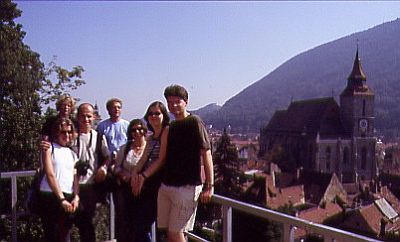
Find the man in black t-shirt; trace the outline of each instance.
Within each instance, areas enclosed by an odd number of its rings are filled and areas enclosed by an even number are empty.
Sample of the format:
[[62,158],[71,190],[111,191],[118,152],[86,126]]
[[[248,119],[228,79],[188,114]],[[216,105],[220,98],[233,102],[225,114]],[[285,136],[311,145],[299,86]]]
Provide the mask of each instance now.
[[[213,193],[213,165],[210,147],[210,141],[205,126],[199,117],[188,113],[186,109],[188,102],[188,94],[184,87],[177,85],[173,85],[165,88],[164,95],[167,100],[169,111],[174,115],[175,120],[171,122],[166,140],[166,144],[165,160],[163,155],[163,174],[162,183],[158,195],[158,215],[157,222],[159,228],[167,229],[168,235],[168,241],[172,241],[181,242],[186,241],[184,233],[193,229],[198,199],[204,202],[209,202]],[[154,174],[155,169],[150,168],[138,175],[143,179]],[[203,185],[201,176],[202,162],[204,166],[205,182]]]

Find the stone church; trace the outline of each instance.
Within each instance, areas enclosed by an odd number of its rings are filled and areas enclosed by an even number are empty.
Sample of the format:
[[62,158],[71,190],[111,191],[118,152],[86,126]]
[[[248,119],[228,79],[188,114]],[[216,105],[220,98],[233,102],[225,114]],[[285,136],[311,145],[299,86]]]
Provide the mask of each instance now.
[[327,173],[335,173],[344,182],[360,180],[370,180],[376,176],[375,152],[376,138],[374,134],[374,93],[367,84],[365,75],[362,68],[357,49],[356,55],[351,73],[347,79],[347,85],[340,95],[340,105],[331,97],[293,101],[286,110],[277,110],[268,123],[260,132],[260,150],[259,155],[263,156],[278,146],[288,157],[288,162],[296,168],[302,167],[306,169]]

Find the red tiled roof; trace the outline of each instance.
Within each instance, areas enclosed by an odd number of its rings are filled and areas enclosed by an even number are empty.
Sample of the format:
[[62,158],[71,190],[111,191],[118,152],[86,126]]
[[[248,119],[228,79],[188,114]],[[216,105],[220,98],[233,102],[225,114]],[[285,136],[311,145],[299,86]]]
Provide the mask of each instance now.
[[381,186],[381,191],[380,193],[383,198],[385,198],[397,213],[400,213],[400,201],[390,190],[387,186],[383,186],[382,188]]
[[275,196],[271,197],[267,195],[267,206],[268,206],[273,209],[277,209],[287,204],[292,204],[295,206],[297,206],[305,203],[304,196],[304,187],[301,185],[297,186],[295,186],[279,189],[275,195]]
[[299,212],[298,217],[304,219],[317,223],[322,224],[326,219],[339,213],[342,212],[342,209],[338,204],[334,203],[327,203],[325,207],[325,208],[320,207],[316,207],[305,210]]
[[379,235],[381,227],[381,221],[384,220],[387,222],[385,229],[385,231],[398,231],[400,227],[400,219],[395,219],[394,221],[390,221],[384,216],[375,203],[365,206],[360,209],[346,220],[342,225],[346,228],[352,229],[352,230],[364,232],[372,234]]
[[[297,216],[297,217],[316,223],[322,224],[325,220],[342,212],[342,209],[338,204],[334,203],[327,203],[325,207],[326,208],[319,207],[315,207],[305,210],[299,212]],[[295,238],[299,238],[304,236],[306,235],[306,231],[302,229],[297,229],[295,232]]]

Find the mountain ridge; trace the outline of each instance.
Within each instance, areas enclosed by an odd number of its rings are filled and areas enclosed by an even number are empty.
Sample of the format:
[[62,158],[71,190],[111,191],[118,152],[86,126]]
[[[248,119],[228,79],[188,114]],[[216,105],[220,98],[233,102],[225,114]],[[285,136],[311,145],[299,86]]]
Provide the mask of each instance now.
[[400,38],[400,18],[395,20],[377,25],[366,30],[354,33],[320,45],[298,54],[288,60],[259,80],[245,88],[235,96],[227,100],[221,108],[202,116],[206,123],[220,129],[229,125],[237,132],[257,132],[268,123],[274,112],[279,109],[286,109],[290,101],[321,97],[334,96],[336,100],[347,83],[347,78],[351,71],[357,47],[358,46],[362,66],[367,78],[367,83],[375,92],[375,104],[376,128],[382,130],[396,130],[400,116],[400,108],[396,107],[395,103],[400,101],[400,70],[399,66],[400,60],[400,41],[395,41]]

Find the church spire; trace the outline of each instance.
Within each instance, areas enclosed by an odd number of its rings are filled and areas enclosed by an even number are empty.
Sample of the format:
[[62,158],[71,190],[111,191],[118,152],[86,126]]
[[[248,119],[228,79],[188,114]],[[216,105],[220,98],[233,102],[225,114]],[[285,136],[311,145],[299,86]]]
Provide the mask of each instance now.
[[350,81],[355,81],[359,80],[364,81],[366,80],[366,77],[362,69],[360,60],[358,52],[358,45],[357,43],[357,47],[356,56],[354,62],[352,71],[349,76],[348,79]]

